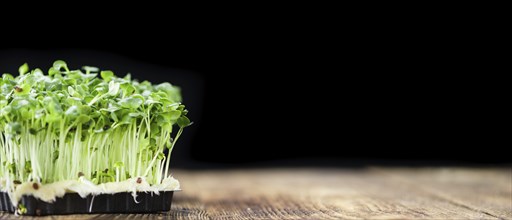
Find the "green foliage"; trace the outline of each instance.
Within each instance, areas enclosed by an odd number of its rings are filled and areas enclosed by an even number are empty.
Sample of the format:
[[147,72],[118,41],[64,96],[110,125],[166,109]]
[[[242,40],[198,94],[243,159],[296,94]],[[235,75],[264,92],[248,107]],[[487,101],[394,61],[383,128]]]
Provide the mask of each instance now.
[[[122,181],[129,177],[144,177],[152,184],[160,183],[163,178],[163,171],[167,172],[170,157],[172,149],[182,132],[183,128],[192,124],[186,116],[187,111],[181,103],[180,89],[168,83],[154,85],[146,81],[140,83],[132,79],[129,74],[122,78],[117,76],[111,71],[88,66],[81,67],[85,72],[78,70],[70,70],[66,62],[59,60],[54,62],[46,75],[39,69],[30,70],[28,64],[23,64],[19,69],[19,74],[16,78],[6,72],[0,79],[0,158],[3,165],[0,169],[0,178],[21,181],[37,180],[47,183],[76,178],[82,176],[96,183]],[[169,149],[167,157],[163,154],[165,149]],[[173,127],[178,128],[173,134]],[[15,169],[20,166],[25,169]]]

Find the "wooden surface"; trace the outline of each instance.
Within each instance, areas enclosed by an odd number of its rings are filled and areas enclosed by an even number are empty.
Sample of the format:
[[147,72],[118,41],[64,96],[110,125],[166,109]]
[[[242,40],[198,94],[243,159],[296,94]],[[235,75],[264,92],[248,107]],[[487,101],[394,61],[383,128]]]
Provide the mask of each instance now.
[[[176,170],[173,175],[181,181],[183,191],[176,193],[171,212],[149,215],[77,215],[44,217],[39,219],[194,219],[512,219],[512,168],[421,168],[417,169],[395,168],[369,168],[365,169],[270,169],[248,170],[198,171]],[[12,214],[2,213],[1,218],[14,218]]]

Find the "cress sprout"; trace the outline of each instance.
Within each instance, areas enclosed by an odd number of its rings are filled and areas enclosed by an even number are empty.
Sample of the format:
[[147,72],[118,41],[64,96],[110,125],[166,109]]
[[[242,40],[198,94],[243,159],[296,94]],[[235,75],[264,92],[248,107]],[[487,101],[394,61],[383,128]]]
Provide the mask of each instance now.
[[168,172],[171,152],[183,129],[191,124],[190,120],[186,117],[187,111],[181,101],[180,89],[168,83],[154,85],[147,81],[140,82],[131,79],[129,74],[122,78],[118,77],[111,71],[106,70],[102,71],[95,67],[85,66],[80,70],[71,70],[64,61],[57,60],[45,75],[41,69],[30,70],[28,64],[23,64],[19,69],[19,75],[15,77],[5,72],[0,79],[0,161],[2,165],[0,169],[0,178],[13,182],[25,182],[30,181],[48,183],[79,178],[83,176],[95,183],[118,182],[134,177],[144,177],[149,184],[160,184]]

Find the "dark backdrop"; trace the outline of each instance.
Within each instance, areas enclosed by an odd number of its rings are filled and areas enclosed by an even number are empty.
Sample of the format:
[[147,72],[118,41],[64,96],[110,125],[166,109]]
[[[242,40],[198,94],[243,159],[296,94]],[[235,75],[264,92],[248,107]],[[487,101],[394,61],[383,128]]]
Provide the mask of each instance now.
[[288,163],[306,165],[322,164],[337,165],[352,163],[372,164],[390,161],[403,164],[428,163],[503,163],[512,161],[504,152],[505,144],[496,140],[504,134],[491,126],[491,116],[487,117],[493,102],[479,92],[479,84],[466,83],[457,71],[446,71],[438,62],[426,63],[417,61],[430,55],[419,56],[377,52],[383,50],[369,47],[364,50],[344,49],[327,44],[296,41],[292,39],[254,38],[227,39],[209,42],[194,41],[190,43],[168,42],[159,38],[135,45],[123,43],[69,47],[40,44],[11,47],[5,46],[0,50],[0,72],[14,72],[24,62],[46,68],[56,59],[64,59],[73,67],[90,65],[113,70],[120,75],[130,71],[134,77],[158,82],[169,81],[182,87],[185,101],[195,124],[185,132],[185,136],[176,149],[173,162],[177,166],[193,167],[199,164],[211,166],[215,164],[233,165]]

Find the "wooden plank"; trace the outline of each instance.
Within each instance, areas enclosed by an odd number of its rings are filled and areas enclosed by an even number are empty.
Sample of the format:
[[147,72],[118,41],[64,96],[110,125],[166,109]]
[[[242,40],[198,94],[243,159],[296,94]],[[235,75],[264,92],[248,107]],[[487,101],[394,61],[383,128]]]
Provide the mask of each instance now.
[[188,200],[193,199],[204,205],[209,217],[220,218],[228,215],[234,219],[242,219],[247,216],[265,219],[335,218],[359,219],[364,218],[384,219],[403,218],[414,219],[437,218],[454,218],[467,219],[496,218],[491,215],[460,206],[428,192],[419,189],[414,185],[385,176],[378,172],[369,171],[325,170],[321,171],[317,170],[302,171],[298,172],[294,170],[270,170],[268,171],[249,171],[215,172],[188,174],[182,175],[183,186],[191,187],[188,191],[185,187],[183,196],[187,196]]
[[[38,219],[206,219],[389,219],[512,219],[511,207],[512,197],[512,175],[509,169],[465,169],[457,168],[435,169],[405,169],[372,168],[368,169],[271,169],[198,171],[176,170],[175,175],[181,182],[183,191],[175,194],[171,212],[151,215],[132,214],[51,216]],[[14,218],[12,214],[0,213],[0,218]]]
[[408,182],[417,186],[419,190],[423,190],[448,201],[455,205],[480,212],[498,218],[512,218],[512,168],[492,169],[480,169],[476,168],[466,169],[461,168],[455,169],[439,169],[425,168],[423,169],[389,169],[381,170],[392,178],[398,181]]

